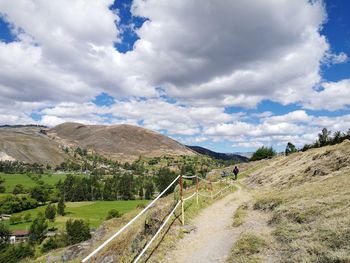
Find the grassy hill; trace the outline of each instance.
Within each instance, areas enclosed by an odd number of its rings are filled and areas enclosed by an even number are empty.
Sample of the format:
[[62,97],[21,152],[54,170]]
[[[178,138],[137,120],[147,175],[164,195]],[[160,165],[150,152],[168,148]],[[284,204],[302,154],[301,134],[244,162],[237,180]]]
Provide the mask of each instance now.
[[249,164],[246,169],[251,171],[243,182],[250,188],[254,189],[255,200],[253,206],[256,211],[262,211],[270,215],[269,225],[273,230],[276,249],[280,255],[280,262],[350,262],[350,148],[350,141],[346,140],[342,144],[314,149],[300,153],[295,153],[287,157],[282,156],[272,159]]

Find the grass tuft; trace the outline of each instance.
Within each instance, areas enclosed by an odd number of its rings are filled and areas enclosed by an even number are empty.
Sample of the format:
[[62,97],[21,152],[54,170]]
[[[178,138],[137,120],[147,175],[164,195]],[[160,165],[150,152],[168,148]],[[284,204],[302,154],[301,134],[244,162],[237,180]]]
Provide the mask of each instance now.
[[265,240],[261,237],[253,233],[245,233],[241,235],[239,239],[235,244],[231,253],[231,255],[228,261],[234,263],[259,262],[260,260],[258,255],[267,247]]
[[240,205],[235,212],[233,218],[233,222],[232,226],[237,227],[243,224],[245,221],[247,214],[248,205],[245,203],[241,205]]

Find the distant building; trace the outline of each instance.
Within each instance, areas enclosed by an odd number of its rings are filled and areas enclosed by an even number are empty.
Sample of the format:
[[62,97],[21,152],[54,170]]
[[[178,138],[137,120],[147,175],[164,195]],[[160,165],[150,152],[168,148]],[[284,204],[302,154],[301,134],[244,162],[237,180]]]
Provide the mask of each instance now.
[[9,220],[11,216],[12,215],[6,214],[1,214],[0,217],[1,222],[3,220]]
[[10,237],[10,243],[12,244],[24,242],[28,240],[30,232],[27,230],[15,230],[17,231],[13,231]]

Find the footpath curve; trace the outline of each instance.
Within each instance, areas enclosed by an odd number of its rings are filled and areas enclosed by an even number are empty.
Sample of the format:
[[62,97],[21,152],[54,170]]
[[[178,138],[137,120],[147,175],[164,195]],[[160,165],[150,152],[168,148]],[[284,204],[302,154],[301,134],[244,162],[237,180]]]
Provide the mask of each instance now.
[[235,211],[243,202],[248,202],[251,198],[250,193],[237,185],[238,190],[233,193],[229,194],[203,210],[199,215],[192,220],[191,225],[195,226],[196,230],[187,235],[182,239],[178,241],[174,250],[165,258],[165,262],[172,262],[183,263],[181,262],[192,263],[219,262],[225,262],[229,255],[232,247],[239,237],[240,233],[232,229],[233,215]]

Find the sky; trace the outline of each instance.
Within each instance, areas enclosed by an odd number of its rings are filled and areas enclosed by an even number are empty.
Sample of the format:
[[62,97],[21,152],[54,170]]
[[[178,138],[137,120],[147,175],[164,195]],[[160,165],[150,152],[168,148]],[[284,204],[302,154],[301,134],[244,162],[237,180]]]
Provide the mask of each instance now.
[[350,125],[350,2],[341,0],[264,0],[260,1],[232,0],[215,1],[207,0],[115,0],[0,0],[0,124],[27,124],[32,123],[53,126],[68,121],[90,124],[131,124],[154,130],[189,145],[199,145],[220,152],[250,152],[263,145],[282,151],[290,141],[300,147],[315,140],[318,133],[324,126],[332,131],[348,131]]

